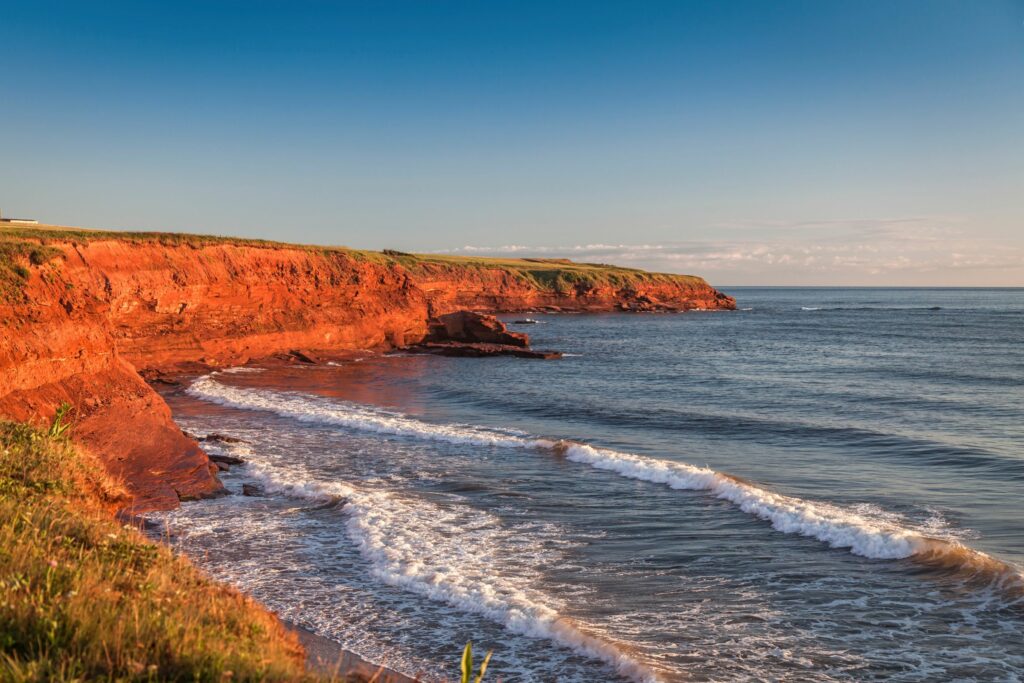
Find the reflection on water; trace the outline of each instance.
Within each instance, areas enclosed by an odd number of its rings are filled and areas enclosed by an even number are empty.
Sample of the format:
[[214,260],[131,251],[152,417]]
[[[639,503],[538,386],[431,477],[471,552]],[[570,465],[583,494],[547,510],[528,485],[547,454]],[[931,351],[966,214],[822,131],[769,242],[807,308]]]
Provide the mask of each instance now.
[[312,627],[371,659],[440,680],[439,662],[455,662],[466,639],[495,648],[494,676],[515,680],[699,680],[999,680],[1024,674],[1024,604],[1017,581],[1024,554],[1024,461],[1021,457],[1024,367],[1024,294],[1019,290],[741,290],[733,293],[746,311],[697,315],[548,317],[528,330],[541,345],[577,354],[557,362],[372,356],[336,365],[219,374],[169,398],[177,420],[190,432],[228,432],[250,443],[210,447],[242,449],[249,463],[224,477],[229,489],[259,482],[267,495],[197,502],[169,515],[184,549],[213,572],[243,586],[293,621]]

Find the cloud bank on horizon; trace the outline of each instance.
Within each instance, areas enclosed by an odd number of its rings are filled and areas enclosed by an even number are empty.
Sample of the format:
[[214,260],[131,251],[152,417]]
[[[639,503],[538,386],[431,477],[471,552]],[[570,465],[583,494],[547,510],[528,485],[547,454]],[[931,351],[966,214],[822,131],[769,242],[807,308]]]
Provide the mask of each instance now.
[[[961,219],[945,217],[909,217],[909,218],[764,224],[758,222],[723,224],[710,228],[715,238],[647,243],[595,243],[568,245],[466,245],[434,253],[474,256],[505,256],[547,258],[568,258],[578,261],[600,262],[664,272],[698,274],[718,285],[755,285],[769,283],[778,285],[895,286],[1017,286],[1024,281],[1024,248],[993,239],[972,235]],[[760,230],[770,228],[770,236],[750,235]]]

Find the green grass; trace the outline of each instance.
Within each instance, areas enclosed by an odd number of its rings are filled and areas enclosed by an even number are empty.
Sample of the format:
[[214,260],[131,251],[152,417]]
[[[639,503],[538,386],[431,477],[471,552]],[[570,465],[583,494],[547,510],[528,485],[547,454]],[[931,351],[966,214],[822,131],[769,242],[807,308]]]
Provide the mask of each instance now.
[[481,662],[477,676],[473,678],[473,672],[474,664],[473,660],[472,643],[468,641],[463,652],[461,663],[461,683],[482,683],[484,677],[493,651],[488,651]]
[[0,300],[10,298],[20,292],[31,274],[30,267],[37,267],[45,265],[61,253],[59,249],[36,241],[26,240],[8,236],[7,230],[0,230]]
[[145,232],[98,230],[73,227],[53,226],[41,225],[12,225],[0,227],[0,235],[12,239],[71,242],[81,244],[91,241],[116,239],[135,243],[154,242],[170,246],[190,246],[199,247],[223,243],[270,248],[278,248],[292,245],[266,240],[209,235],[167,232]]
[[450,268],[496,269],[514,273],[539,289],[561,292],[567,292],[580,285],[585,286],[609,285],[618,288],[630,288],[642,283],[660,282],[692,285],[704,283],[703,279],[695,276],[651,272],[607,264],[576,262],[565,259],[511,258],[478,257],[426,254],[394,255],[391,251],[389,259],[415,272],[430,266]]
[[[686,286],[704,284],[703,278],[687,275],[657,273],[605,264],[573,262],[565,259],[543,259],[497,258],[406,253],[388,249],[381,251],[358,250],[340,246],[322,246],[284,243],[265,240],[181,233],[105,231],[42,225],[22,226],[0,226],[0,274],[15,267],[26,267],[24,261],[33,249],[52,249],[52,244],[60,242],[82,244],[97,240],[119,240],[134,243],[154,243],[177,247],[185,246],[200,249],[211,246],[229,245],[267,249],[299,249],[330,256],[339,256],[386,265],[400,265],[414,273],[421,273],[432,268],[500,270],[509,272],[535,288],[556,292],[567,292],[579,287],[609,286],[628,289],[646,283],[660,282]],[[11,281],[16,285],[26,278]],[[47,260],[54,256],[48,251]]]
[[79,453],[63,438],[59,423],[52,435],[22,424],[0,421],[0,681],[313,681],[304,669],[302,652],[295,638],[271,615],[247,597],[206,577],[187,561],[129,527],[120,526],[110,514],[122,492],[86,454]]

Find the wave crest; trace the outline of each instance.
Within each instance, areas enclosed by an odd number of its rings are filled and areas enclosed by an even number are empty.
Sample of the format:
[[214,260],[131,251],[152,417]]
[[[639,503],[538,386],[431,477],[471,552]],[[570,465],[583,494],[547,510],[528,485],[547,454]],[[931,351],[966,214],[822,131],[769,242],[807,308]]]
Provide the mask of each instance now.
[[382,582],[489,619],[518,634],[552,640],[579,653],[610,665],[620,674],[634,681],[653,683],[659,680],[657,673],[629,653],[626,647],[604,636],[592,633],[590,627],[563,616],[545,603],[545,596],[532,589],[529,576],[501,571],[508,558],[499,557],[508,540],[499,520],[484,512],[463,508],[445,507],[379,490],[363,490],[342,482],[313,482],[280,468],[253,463],[246,475],[258,481],[266,493],[288,496],[339,507],[348,515],[345,531],[371,566],[371,574]]
[[1019,568],[950,540],[939,539],[890,520],[881,520],[829,502],[812,501],[777,493],[755,483],[704,467],[601,448],[570,440],[547,439],[515,432],[471,425],[430,423],[402,414],[356,404],[337,402],[299,393],[233,387],[216,381],[211,374],[197,379],[187,391],[198,398],[238,408],[264,410],[301,421],[336,425],[354,429],[455,443],[514,448],[541,451],[631,479],[665,485],[678,490],[704,491],[735,504],[740,510],[770,523],[779,532],[816,538],[834,548],[845,548],[857,555],[877,559],[909,559],[932,568],[944,567],[978,576],[987,576],[1002,586],[1024,585],[1024,575]]

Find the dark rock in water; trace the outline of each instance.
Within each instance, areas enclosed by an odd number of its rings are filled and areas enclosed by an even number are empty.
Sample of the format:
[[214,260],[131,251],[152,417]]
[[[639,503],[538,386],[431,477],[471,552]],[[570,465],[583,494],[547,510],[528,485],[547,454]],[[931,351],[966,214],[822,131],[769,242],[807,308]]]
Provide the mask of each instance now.
[[[429,332],[423,343],[403,349],[408,352],[464,357],[510,356],[537,359],[549,359],[560,358],[563,354],[553,351],[536,351],[529,348],[529,336],[524,333],[508,331],[505,325],[494,316],[467,311],[459,311],[437,317],[428,323]],[[534,323],[538,321],[527,319],[519,322]]]
[[245,483],[242,487],[242,493],[244,496],[255,497],[261,497],[265,496],[265,492],[262,486],[255,484]]
[[179,502],[187,502],[220,497],[230,495],[229,491],[222,487],[222,488],[210,491],[182,491],[174,488],[174,490]]
[[308,364],[319,364],[320,362],[319,358],[309,352],[300,350],[289,350],[289,356],[301,362]]
[[514,320],[514,324],[538,324],[540,321],[533,319],[528,318],[524,319]]
[[240,465],[245,463],[244,459],[238,457],[220,454],[208,454],[208,458],[214,463],[226,465]]
[[494,316],[481,314],[469,311],[459,311],[440,316],[429,322],[429,332],[426,342],[449,342],[498,344],[525,348],[529,346],[529,338],[527,334],[508,331],[505,325]]
[[343,507],[349,503],[349,498],[342,496],[330,496],[329,499],[322,503],[311,508],[311,510],[317,510],[339,508]]
[[139,371],[139,375],[149,384],[162,384],[170,386],[180,386],[181,382],[173,377],[169,377],[164,371],[153,368],[145,368]]
[[211,433],[197,439],[201,441],[215,441],[225,443],[234,444],[249,443],[242,439],[218,433]]
[[405,351],[412,353],[421,353],[457,357],[474,357],[507,356],[535,359],[557,359],[562,357],[562,353],[555,351],[538,351],[510,345],[487,343],[429,342],[406,348]]

